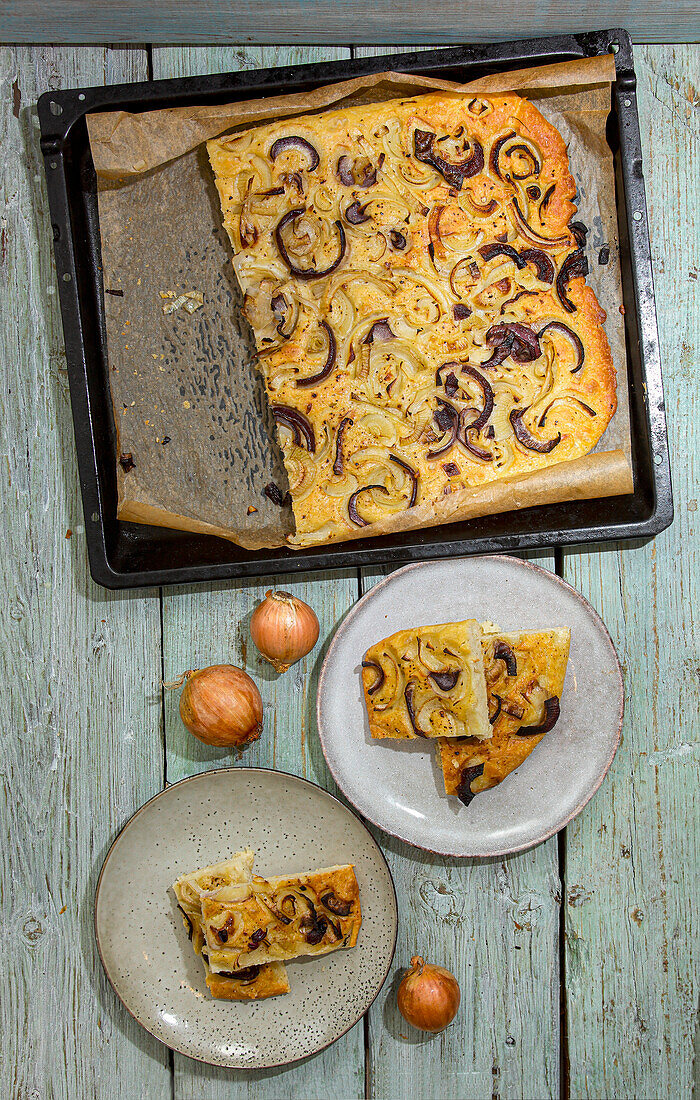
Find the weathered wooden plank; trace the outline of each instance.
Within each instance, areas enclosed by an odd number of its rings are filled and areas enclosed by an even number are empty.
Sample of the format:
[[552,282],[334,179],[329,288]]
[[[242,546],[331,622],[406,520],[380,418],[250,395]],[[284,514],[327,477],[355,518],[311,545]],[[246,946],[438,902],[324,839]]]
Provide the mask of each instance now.
[[29,42],[128,42],[135,41],[209,43],[227,42],[317,44],[342,42],[407,43],[415,42],[456,43],[580,32],[624,25],[637,40],[649,42],[696,41],[700,38],[700,20],[695,0],[640,0],[639,4],[612,0],[593,0],[584,7],[569,4],[553,5],[545,0],[522,0],[509,8],[505,20],[503,9],[485,0],[474,0],[468,5],[456,5],[449,0],[436,0],[430,5],[414,0],[398,5],[392,0],[287,0],[282,8],[273,12],[257,0],[240,0],[234,7],[220,2],[195,7],[184,0],[162,0],[157,4],[91,4],[89,0],[55,0],[50,9],[38,0],[5,0],[3,7],[3,33],[6,41]]
[[0,368],[5,411],[0,420],[0,519],[3,535],[5,598],[0,623],[1,726],[0,773],[2,779],[0,867],[3,949],[0,960],[0,1077],[3,1094],[15,1098],[169,1098],[168,1052],[137,1025],[118,1002],[102,973],[92,931],[93,895],[102,860],[115,833],[137,807],[161,788],[163,769],[159,698],[160,636],[158,594],[116,595],[97,588],[89,578],[48,214],[34,106],[38,94],[50,88],[145,78],[145,50],[0,49],[1,174],[0,249],[3,301],[0,311]]
[[[166,710],[167,777],[170,782],[190,773],[228,764],[259,765],[303,775],[334,790],[319,744],[314,720],[317,678],[326,645],[343,615],[356,599],[358,590],[357,572],[353,570],[212,586],[195,590],[164,591],[163,611],[165,675],[170,678],[183,669],[223,661],[244,666],[260,686],[265,704],[265,731],[260,740],[240,757],[200,745],[184,730],[177,713],[177,696],[167,695]],[[331,1048],[297,1066],[268,1071],[239,1073],[201,1065],[175,1055],[175,1096],[188,1100],[193,1096],[208,1100],[229,1100],[241,1096],[282,1100],[287,1097],[325,1097],[335,1094],[348,1099],[364,1095],[364,1046],[362,1022]],[[313,606],[320,619],[320,642],[309,657],[280,677],[260,658],[250,639],[248,623],[252,610],[270,587],[291,591]],[[185,47],[153,50],[153,74],[161,77],[299,63],[349,56],[349,51],[339,48],[320,50],[305,48],[257,49],[234,46],[203,50]]]
[[627,703],[622,745],[606,782],[587,809],[568,830],[566,854],[566,971],[572,1097],[672,1097],[682,1100],[693,1097],[694,1049],[700,961],[697,954],[699,822],[698,770],[700,735],[698,716],[698,426],[700,416],[696,366],[700,355],[700,298],[696,226],[700,220],[699,50],[689,47],[643,48],[635,50],[665,391],[673,469],[676,518],[672,528],[647,545],[564,555],[565,576],[592,601],[609,627],[624,666]]

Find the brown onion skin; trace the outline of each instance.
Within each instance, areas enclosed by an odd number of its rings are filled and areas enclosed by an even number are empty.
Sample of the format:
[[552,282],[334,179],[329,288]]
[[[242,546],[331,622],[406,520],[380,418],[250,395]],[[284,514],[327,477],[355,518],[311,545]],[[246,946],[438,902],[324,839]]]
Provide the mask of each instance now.
[[221,747],[241,747],[259,738],[262,731],[263,707],[260,694],[253,680],[241,669],[232,665],[214,665],[202,669],[188,671],[179,706],[182,721],[190,732],[205,744]]
[[456,1016],[459,1006],[461,997],[459,985],[455,977],[443,967],[426,964],[421,956],[416,956],[411,959],[411,965],[400,983],[397,995],[397,1002],[399,1010],[406,1021],[417,1029],[435,1033],[444,1030]]
[[290,593],[268,590],[265,598],[254,611],[250,623],[251,636],[262,657],[275,667],[278,672],[286,672],[289,667],[308,654],[317,642],[319,634],[319,621],[313,609]]

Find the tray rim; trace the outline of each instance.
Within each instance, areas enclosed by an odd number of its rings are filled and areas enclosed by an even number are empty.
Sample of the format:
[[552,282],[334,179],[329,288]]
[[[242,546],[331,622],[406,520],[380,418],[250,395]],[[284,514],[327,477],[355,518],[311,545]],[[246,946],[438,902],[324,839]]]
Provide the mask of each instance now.
[[290,1065],[318,1054],[334,1045],[358,1023],[375,1002],[385,985],[395,957],[398,939],[398,897],[394,880],[389,863],[381,846],[370,830],[367,821],[352,804],[344,802],[331,792],[312,780],[294,773],[270,767],[252,766],[227,766],[219,768],[211,768],[185,777],[164,787],[140,806],[134,812],[118,830],[104,858],[95,888],[93,906],[93,933],[103,971],[112,990],[123,1007],[137,1024],[167,1048],[203,1064],[233,1068],[241,1068],[220,1062],[213,1062],[171,1046],[144,1024],[126,1003],[112,981],[103,953],[98,926],[98,901],[102,879],[111,856],[122,835],[132,823],[147,807],[172,789],[195,780],[201,780],[213,773],[226,772],[263,772],[284,776],[316,788],[357,819],[373,842],[384,863],[392,891],[394,902],[394,937],[384,976],[374,996],[361,1015],[335,1038],[310,1054],[305,1054],[293,1059],[279,1062],[270,1062],[262,1066],[255,1067],[254,1071]]
[[[672,487],[645,192],[631,39],[621,28],[574,35],[559,35],[325,62],[155,81],[49,91],[37,100],[51,218],[54,225],[54,245],[62,316],[90,571],[94,580],[107,589],[126,589],[354,567],[359,565],[418,560],[648,538],[666,529],[673,520]],[[613,87],[621,136],[620,162],[626,211],[617,208],[619,219],[626,213],[630,272],[636,307],[635,335],[639,336],[652,498],[651,510],[642,518],[556,530],[548,529],[480,537],[444,538],[428,544],[421,541],[419,530],[381,540],[371,538],[311,548],[301,553],[290,550],[250,552],[244,559],[144,569],[114,568],[108,549],[91,390],[78,288],[78,264],[73,236],[65,164],[66,146],[76,125],[91,111],[122,105],[150,109],[174,98],[195,99],[232,98],[246,90],[255,95],[284,81],[290,84],[318,84],[387,68],[433,71],[463,65],[526,67],[529,58],[559,51],[583,57],[608,52],[613,44],[617,77]],[[635,195],[634,212],[625,200]]]

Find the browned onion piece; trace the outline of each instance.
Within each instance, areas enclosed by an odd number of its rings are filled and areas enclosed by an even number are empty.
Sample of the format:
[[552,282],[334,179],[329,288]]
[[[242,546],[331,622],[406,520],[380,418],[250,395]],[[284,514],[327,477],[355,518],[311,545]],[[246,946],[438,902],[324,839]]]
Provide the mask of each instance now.
[[419,475],[410,465],[392,454],[389,454],[389,459],[404,470],[410,477],[412,481],[412,489],[411,494],[407,508],[410,509],[415,505],[417,497]]
[[434,146],[436,135],[432,132],[416,129],[414,133],[414,154],[417,160],[430,165],[436,169],[450,185],[459,191],[463,184],[464,180],[481,172],[484,166],[483,149],[479,142],[474,140],[471,154],[462,162],[450,163],[434,153]]
[[193,924],[190,918],[181,905],[178,904],[177,907],[180,911],[186,923],[188,933],[188,937],[191,942],[193,935]]
[[261,969],[261,965],[254,965],[235,971],[228,972],[224,971],[218,972],[218,977],[238,980],[243,985],[252,983],[258,976]]
[[522,250],[520,254],[523,260],[534,265],[536,269],[538,279],[542,282],[550,284],[554,281],[554,265],[551,259],[542,249],[531,248]]
[[561,442],[561,433],[558,433],[556,438],[548,441],[540,441],[534,438],[522,422],[522,418],[527,410],[527,409],[513,409],[509,415],[510,421],[517,439],[527,449],[544,454],[549,453]]
[[377,321],[373,324],[363,341],[364,344],[371,344],[377,341],[387,341],[395,338],[395,335],[391,329],[387,319],[385,318]]
[[484,461],[493,461],[493,455],[488,451],[471,442],[468,434],[471,429],[471,425],[465,423],[466,417],[476,410],[467,408],[460,411],[460,421],[458,438],[460,442],[465,448],[469,452],[476,457]]
[[458,272],[462,267],[467,266],[475,282],[479,279],[480,273],[478,265],[467,256],[460,259],[453,267],[449,277],[449,283],[452,290],[456,297],[461,297],[454,283],[455,278]]
[[367,694],[371,695],[381,688],[385,681],[385,674],[380,664],[376,662],[363,660],[362,663],[362,668],[371,668],[377,672],[377,678],[371,686],[367,690]]
[[564,397],[555,397],[554,401],[550,401],[546,408],[537,422],[538,428],[543,428],[548,413],[552,406],[558,401],[575,401],[578,406],[586,413],[590,416],[596,416],[599,414],[584,401],[580,401],[578,397],[573,397],[570,393]]
[[277,156],[291,148],[295,148],[307,155],[309,160],[309,170],[314,170],[318,165],[320,161],[319,154],[310,142],[297,134],[277,139],[271,147],[269,153],[270,159],[274,162]]
[[350,187],[356,185],[363,189],[373,186],[376,182],[377,174],[377,170],[369,161],[362,166],[360,177],[356,180],[355,169],[355,161],[350,156],[344,155],[339,158],[336,171],[339,178],[344,185]]
[[391,246],[397,250],[405,250],[407,242],[405,235],[397,230],[391,229],[389,233]]
[[410,680],[407,684],[404,691],[404,697],[411,725],[417,736],[424,738],[428,735],[417,726],[414,707],[414,694],[416,685],[416,681]]
[[355,225],[362,224],[370,219],[369,215],[365,214],[367,204],[361,205],[359,200],[354,200],[347,208],[345,212],[345,218],[350,224]]
[[442,464],[442,468],[448,477],[457,476],[461,473],[459,466],[453,462],[446,462],[448,463]]
[[489,166],[492,172],[496,175],[498,179],[502,179],[498,163],[501,149],[505,142],[511,138],[516,136],[515,131],[512,130],[497,140],[492,147],[489,159]]
[[557,722],[560,715],[560,705],[558,697],[554,696],[544,701],[545,716],[543,721],[540,725],[530,726],[522,726],[514,732],[519,736],[528,736],[542,734],[549,732]]
[[502,700],[501,696],[494,692],[490,695],[497,700],[497,708],[495,712],[489,719],[489,723],[493,726],[501,713],[502,705]]
[[520,270],[526,266],[526,260],[517,252],[513,246],[502,243],[490,243],[479,248],[478,251],[487,262],[499,255],[504,255],[511,259]]
[[561,333],[570,341],[576,353],[577,359],[576,364],[570,373],[573,374],[578,372],[583,367],[585,355],[584,347],[582,342],[576,333],[568,326],[562,322],[556,321],[552,321],[547,324],[537,333],[538,339],[542,337],[546,331],[550,330]]
[[519,230],[524,237],[537,246],[544,248],[555,248],[569,243],[570,237],[566,235],[556,238],[546,238],[539,234],[528,224],[521,211],[516,197],[511,197],[511,202],[515,216],[515,220]]
[[336,448],[335,459],[333,465],[333,473],[338,476],[342,476],[343,470],[342,443],[342,438],[345,431],[348,427],[352,426],[354,422],[352,418],[348,416],[342,419],[338,427],[336,435]]
[[339,220],[334,221],[339,235],[339,253],[337,259],[327,268],[319,271],[299,269],[293,263],[284,244],[281,231],[291,222],[305,213],[306,207],[291,209],[281,218],[274,231],[277,246],[283,260],[289,268],[291,273],[301,280],[308,280],[323,277],[333,272],[339,265],[344,256],[346,247],[346,240],[344,228]]
[[554,192],[556,188],[556,184],[552,184],[547,190],[544,195],[540,204],[539,209],[539,213],[541,214],[545,212],[548,206]]
[[491,346],[496,346],[496,350],[489,360],[481,364],[482,368],[499,364],[509,355],[517,362],[529,362],[539,358],[542,353],[537,334],[530,328],[518,322],[499,322],[488,329],[486,333],[486,342]]
[[316,374],[304,379],[297,379],[295,383],[297,388],[308,388],[317,384],[325,380],[331,373],[335,364],[337,350],[335,336],[329,324],[324,320],[319,322],[319,326],[325,330],[328,340],[328,352],[326,361],[321,371]]
[[468,806],[476,795],[472,792],[471,787],[472,781],[482,775],[484,770],[484,762],[483,763],[463,768],[461,774],[460,781],[456,791],[457,796],[464,805]]
[[541,166],[532,152],[525,144],[515,144],[509,149],[505,155],[510,156],[515,152],[519,152],[525,154],[532,164],[532,170],[522,174],[511,173],[514,180],[521,181],[528,178],[533,175],[537,175],[541,170]]
[[453,316],[456,321],[460,321],[466,319],[471,315],[472,311],[470,308],[461,303],[456,303],[453,307]]
[[569,281],[575,277],[585,277],[589,271],[587,259],[580,247],[565,258],[556,277],[556,288],[559,299],[568,313],[576,312],[577,307],[571,302],[566,293]]
[[457,683],[460,673],[458,669],[449,669],[439,672],[433,672],[429,673],[429,677],[433,680],[439,689],[446,692],[453,690]]
[[502,640],[498,640],[494,647],[494,659],[499,660],[503,660],[505,664],[507,674],[510,678],[517,676],[517,662],[515,654],[510,645]]
[[444,205],[438,204],[431,209],[428,221],[428,229],[430,241],[433,249],[432,256],[437,255],[438,259],[445,260],[447,255],[440,236],[439,224],[440,218],[444,210]]
[[579,248],[584,248],[588,231],[588,227],[580,221],[569,222],[569,228]]
[[444,454],[453,447],[457,439],[459,423],[459,414],[456,408],[441,398],[437,398],[438,406],[433,417],[438,426],[444,431],[449,431],[450,435],[444,444],[436,450],[426,452],[426,459],[434,459]]
[[484,216],[488,216],[494,213],[499,204],[496,200],[491,200],[485,204],[481,204],[477,203],[471,194],[465,189],[468,202],[476,213]]
[[294,444],[301,446],[303,437],[308,452],[315,453],[316,446],[313,426],[301,412],[288,406],[280,404],[272,404],[271,409],[275,422],[288,427],[292,430]]
[[529,198],[534,201],[540,198],[541,192],[540,187],[536,185],[532,185],[527,187],[526,192]]
[[368,522],[358,515],[356,506],[356,502],[359,495],[364,492],[373,489],[377,489],[388,495],[388,491],[385,486],[378,484],[373,484],[364,486],[354,492],[348,499],[348,513],[349,517],[354,524],[359,527],[363,527],[368,526]]
[[339,158],[337,166],[337,174],[343,184],[350,187],[354,185],[354,178],[352,172],[352,159],[348,156],[344,155]]
[[463,426],[464,433],[471,428],[478,432],[486,424],[493,410],[494,404],[494,397],[493,390],[487,379],[474,368],[468,365],[461,367],[461,373],[470,377],[478,384],[482,391],[484,403],[483,410],[473,422]]
[[[270,305],[273,315],[279,320],[275,330],[286,340],[290,337],[294,327],[294,314],[289,305],[286,298],[283,293],[280,292],[272,297]],[[285,325],[288,319],[288,314],[293,323],[289,332],[285,331]]]

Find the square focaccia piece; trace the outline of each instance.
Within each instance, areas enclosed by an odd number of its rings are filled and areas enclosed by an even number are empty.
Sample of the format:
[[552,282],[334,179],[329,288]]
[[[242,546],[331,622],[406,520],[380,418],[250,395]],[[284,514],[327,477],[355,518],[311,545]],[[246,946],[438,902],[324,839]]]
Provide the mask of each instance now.
[[216,897],[230,888],[248,884],[252,881],[253,853],[249,848],[236,853],[228,859],[179,877],[172,886],[195,954],[201,957],[204,967],[206,984],[215,998],[233,1000],[257,1000],[289,992],[289,983],[283,963],[252,967],[235,972],[213,975],[209,965],[202,926],[202,900],[206,897]]
[[490,738],[493,733],[489,724],[480,625],[475,619],[400,631],[370,647],[362,663],[362,682],[372,738],[425,738],[470,736],[480,740]]
[[234,262],[288,473],[297,533],[289,541],[299,547],[403,529],[409,517],[412,525],[429,526],[455,513],[451,495],[585,456],[599,440],[616,408],[616,375],[603,326],[605,314],[585,280],[587,267],[575,218],[575,188],[562,135],[529,101],[514,94],[474,96],[443,91],[279,120],[212,140],[207,144]]
[[567,627],[547,630],[485,634],[482,640],[490,716],[493,735],[490,741],[478,741],[474,738],[440,739],[438,743],[438,759],[441,765],[447,794],[457,796],[466,806],[479,793],[500,783],[523,762],[558,720],[570,645],[570,632]]
[[359,890],[353,867],[348,865],[326,868],[306,874],[265,879],[255,876],[251,885],[229,888],[224,898],[204,898],[202,909],[202,920],[210,968],[214,974],[305,956],[322,955],[341,948],[355,947],[361,923]]

